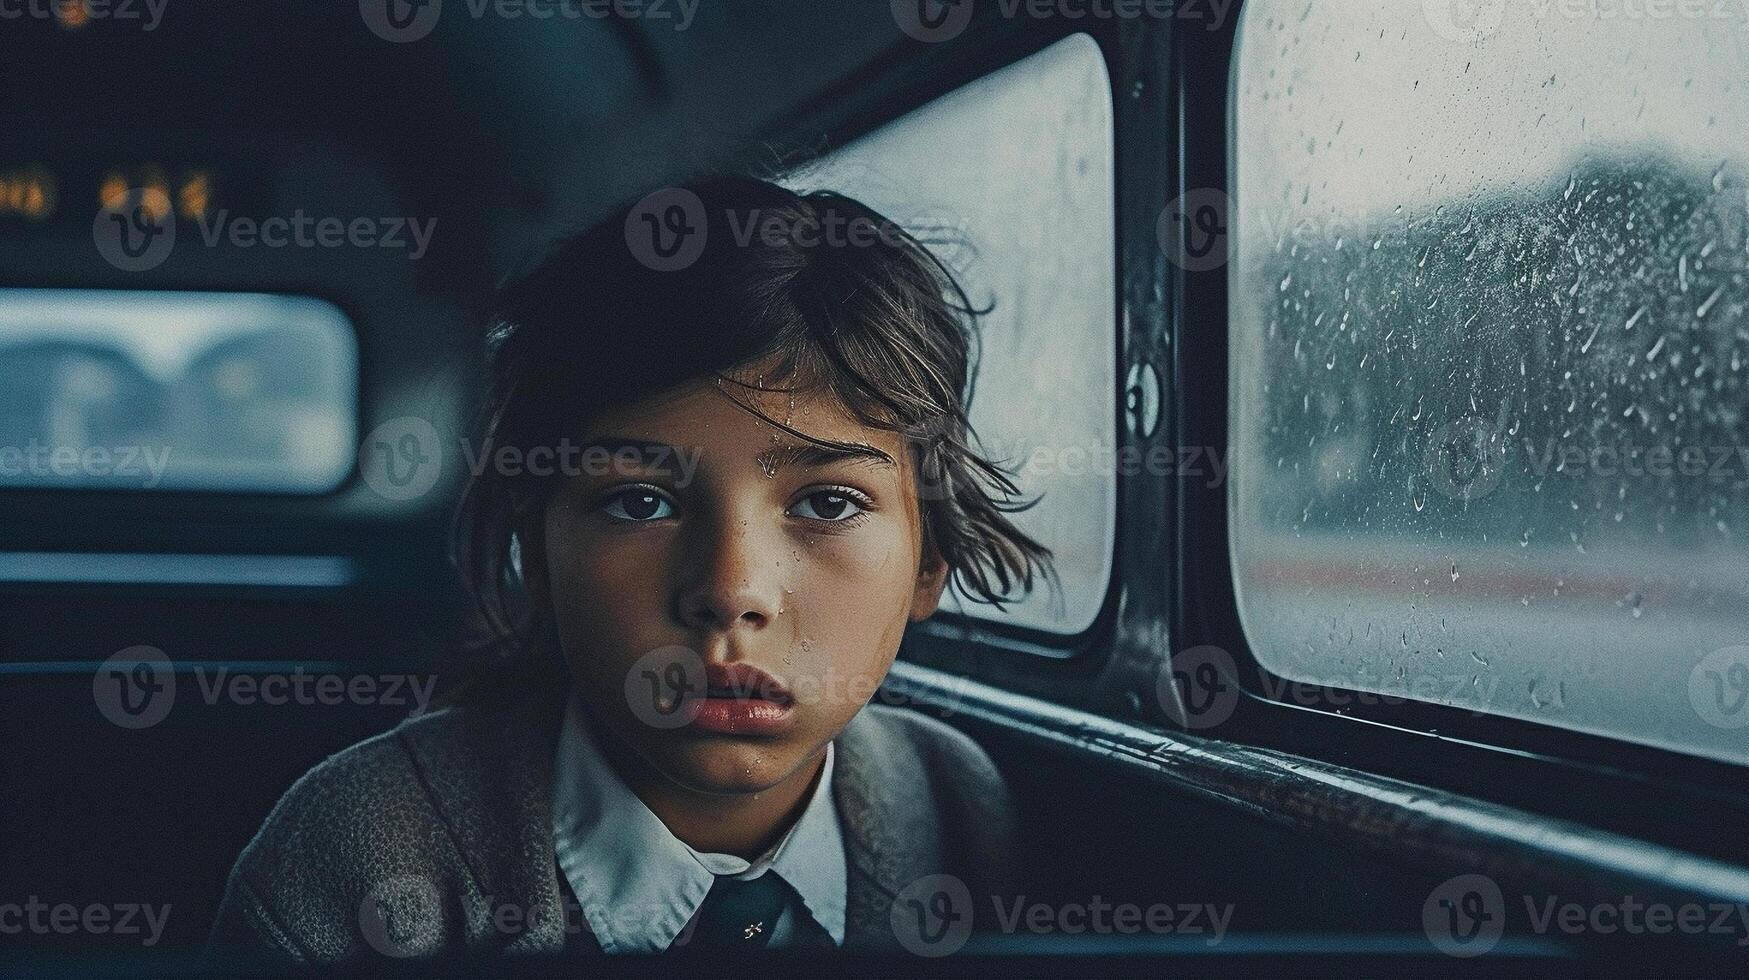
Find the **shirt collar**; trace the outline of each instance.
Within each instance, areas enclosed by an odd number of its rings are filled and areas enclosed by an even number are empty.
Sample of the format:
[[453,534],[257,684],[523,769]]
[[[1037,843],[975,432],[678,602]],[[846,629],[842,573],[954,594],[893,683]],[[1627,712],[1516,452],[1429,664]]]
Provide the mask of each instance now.
[[556,860],[577,898],[585,918],[604,953],[665,951],[690,921],[719,874],[751,879],[769,870],[778,874],[798,892],[808,912],[840,946],[844,939],[847,870],[842,834],[831,791],[836,749],[830,744],[812,796],[800,817],[779,842],[752,863],[731,855],[698,852],[674,836],[613,770],[595,742],[581,698],[571,696],[556,749],[552,811]]

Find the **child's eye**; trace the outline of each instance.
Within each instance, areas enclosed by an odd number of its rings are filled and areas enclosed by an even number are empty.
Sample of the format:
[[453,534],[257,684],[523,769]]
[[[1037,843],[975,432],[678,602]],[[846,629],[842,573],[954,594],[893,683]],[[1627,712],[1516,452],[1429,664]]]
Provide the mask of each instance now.
[[815,520],[841,522],[861,514],[864,510],[864,502],[858,500],[856,495],[845,487],[813,492],[793,505],[790,511],[794,516]]
[[632,522],[647,522],[671,516],[674,510],[673,504],[662,494],[653,488],[640,486],[627,488],[612,494],[602,501],[600,509],[615,519]]

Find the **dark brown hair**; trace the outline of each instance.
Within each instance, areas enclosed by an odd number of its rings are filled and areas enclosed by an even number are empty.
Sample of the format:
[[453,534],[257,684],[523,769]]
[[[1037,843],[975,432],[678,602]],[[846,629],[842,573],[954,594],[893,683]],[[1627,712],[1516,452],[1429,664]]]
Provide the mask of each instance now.
[[[485,407],[485,453],[556,445],[573,436],[591,413],[675,386],[771,358],[778,367],[760,382],[769,391],[823,385],[864,424],[904,435],[918,476],[924,546],[947,562],[955,587],[971,601],[996,604],[1033,588],[1036,573],[1050,577],[1049,550],[1016,527],[1007,515],[1027,507],[1004,468],[980,454],[967,417],[977,339],[976,310],[954,276],[919,240],[862,203],[830,191],[801,194],[762,180],[726,176],[663,191],[664,212],[649,220],[649,204],[624,208],[589,230],[559,243],[536,269],[503,289],[488,331],[491,383]],[[548,656],[551,624],[542,568],[518,569],[517,548],[539,542],[546,503],[561,476],[508,476],[489,466],[470,478],[455,526],[455,558],[477,621],[478,638],[464,668],[475,680],[513,675]],[[644,222],[678,216],[703,245],[671,262],[639,246]],[[736,398],[742,407],[803,441],[833,445],[793,429]]]

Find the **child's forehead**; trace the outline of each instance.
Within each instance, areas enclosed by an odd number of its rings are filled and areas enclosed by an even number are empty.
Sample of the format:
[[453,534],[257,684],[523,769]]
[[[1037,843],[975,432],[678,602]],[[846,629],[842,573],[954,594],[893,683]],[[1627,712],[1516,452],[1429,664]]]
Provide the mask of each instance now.
[[[691,381],[627,404],[608,407],[592,414],[585,422],[585,439],[632,439],[686,448],[715,446],[743,448],[749,457],[786,452],[811,445],[809,440],[870,445],[896,457],[903,438],[890,429],[865,422],[826,385],[801,385],[782,380],[746,376],[742,373]],[[809,438],[803,440],[786,428]]]

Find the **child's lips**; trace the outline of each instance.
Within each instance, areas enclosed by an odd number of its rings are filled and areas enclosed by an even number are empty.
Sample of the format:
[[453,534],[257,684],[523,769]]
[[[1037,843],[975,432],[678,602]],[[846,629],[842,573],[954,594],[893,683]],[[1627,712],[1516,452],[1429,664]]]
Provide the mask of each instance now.
[[786,686],[766,671],[744,662],[730,664],[708,663],[705,668],[706,691],[705,696],[707,700],[727,699],[764,702],[788,707],[794,700]]
[[794,705],[767,700],[726,697],[709,697],[699,701],[699,709],[692,723],[693,728],[709,732],[736,735],[772,735],[780,733],[794,724]]
[[698,711],[692,725],[695,729],[733,735],[775,735],[794,723],[794,700],[786,686],[768,673],[745,662],[730,664],[712,663],[706,665],[706,693],[698,704]]

